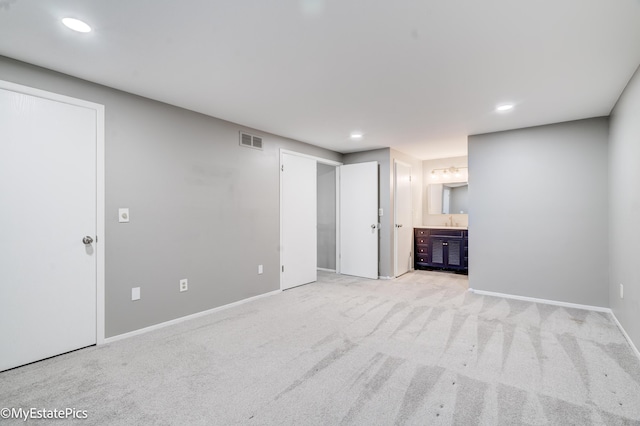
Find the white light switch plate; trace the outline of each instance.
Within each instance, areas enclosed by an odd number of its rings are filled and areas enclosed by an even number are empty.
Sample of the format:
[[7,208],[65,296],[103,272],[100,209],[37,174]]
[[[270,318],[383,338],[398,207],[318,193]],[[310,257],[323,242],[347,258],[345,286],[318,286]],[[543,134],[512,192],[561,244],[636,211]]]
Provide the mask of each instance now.
[[139,300],[141,296],[140,295],[140,287],[134,287],[136,288],[132,288],[132,293],[131,298],[132,296],[132,301]]
[[118,213],[118,218],[120,223],[128,223],[130,219],[129,213],[129,209],[127,208],[119,208]]

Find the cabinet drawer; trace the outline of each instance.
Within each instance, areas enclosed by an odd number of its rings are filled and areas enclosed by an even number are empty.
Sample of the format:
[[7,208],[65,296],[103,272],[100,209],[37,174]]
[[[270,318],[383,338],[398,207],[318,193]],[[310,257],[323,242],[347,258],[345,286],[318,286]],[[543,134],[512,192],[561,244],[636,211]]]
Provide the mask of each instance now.
[[415,242],[416,245],[427,245],[429,240],[428,237],[416,237]]
[[415,261],[418,263],[427,264],[429,261],[428,257],[426,253],[422,254],[418,253],[417,252]]
[[415,231],[415,235],[416,239],[419,237],[426,237],[429,235],[430,231],[427,229],[416,228]]
[[428,252],[428,246],[426,245],[417,245],[415,250],[418,255],[426,255]]

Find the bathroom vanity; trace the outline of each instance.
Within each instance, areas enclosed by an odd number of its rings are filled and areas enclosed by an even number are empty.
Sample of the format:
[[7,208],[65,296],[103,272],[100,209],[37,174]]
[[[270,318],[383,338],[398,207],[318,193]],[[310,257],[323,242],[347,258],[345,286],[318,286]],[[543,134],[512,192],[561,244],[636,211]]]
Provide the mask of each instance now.
[[464,273],[468,272],[468,232],[467,228],[457,227],[450,227],[429,226],[414,228],[414,267],[416,270],[421,269],[443,269],[456,271]]

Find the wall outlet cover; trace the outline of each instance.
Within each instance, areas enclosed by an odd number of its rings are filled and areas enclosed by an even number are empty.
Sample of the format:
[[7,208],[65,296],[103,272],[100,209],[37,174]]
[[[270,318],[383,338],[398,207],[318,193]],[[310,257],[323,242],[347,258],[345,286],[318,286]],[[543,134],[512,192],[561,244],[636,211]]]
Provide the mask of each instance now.
[[622,299],[624,296],[624,290],[622,282],[619,286],[620,288],[620,298]]
[[131,292],[132,301],[138,300],[141,298],[141,294],[140,287],[135,287],[133,288],[132,289],[132,294]]
[[181,279],[179,283],[179,286],[180,292],[183,292],[188,290],[188,279]]
[[118,219],[119,223],[128,223],[130,219],[129,210],[129,208],[119,208],[118,211]]
[[263,265],[258,265],[258,274],[263,274]]

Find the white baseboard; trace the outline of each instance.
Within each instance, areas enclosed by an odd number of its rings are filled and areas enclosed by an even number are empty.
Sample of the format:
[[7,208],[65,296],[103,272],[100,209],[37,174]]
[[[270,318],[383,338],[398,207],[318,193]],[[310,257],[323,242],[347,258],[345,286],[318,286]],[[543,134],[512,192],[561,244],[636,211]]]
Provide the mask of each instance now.
[[283,290],[277,290],[255,296],[214,308],[164,322],[140,329],[118,335],[104,339],[104,344],[111,343],[120,340],[139,335],[152,331],[207,315],[234,307],[262,298],[274,295],[279,293]]
[[595,311],[599,312],[612,313],[612,309],[602,307],[587,305],[577,304],[565,302],[521,296],[501,293],[479,290],[475,290],[469,287],[469,291],[477,294],[512,299],[559,306],[565,307]]
[[631,347],[635,354],[638,358],[640,361],[640,352],[633,342],[630,337],[627,333],[626,331],[618,320],[614,313],[612,311],[611,315],[613,318],[616,324]]
[[475,294],[499,297],[546,304],[572,308],[589,310],[598,312],[602,312],[610,314],[618,328],[621,332],[630,346],[632,350],[640,361],[640,352],[611,309],[602,307],[569,303],[545,299],[541,299],[494,292],[479,290],[475,290],[469,287],[469,291]]
[[317,267],[317,270],[320,271],[331,272],[335,273],[337,271],[334,269],[330,269]]

